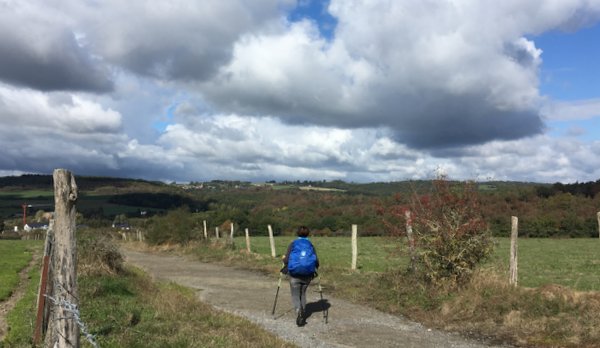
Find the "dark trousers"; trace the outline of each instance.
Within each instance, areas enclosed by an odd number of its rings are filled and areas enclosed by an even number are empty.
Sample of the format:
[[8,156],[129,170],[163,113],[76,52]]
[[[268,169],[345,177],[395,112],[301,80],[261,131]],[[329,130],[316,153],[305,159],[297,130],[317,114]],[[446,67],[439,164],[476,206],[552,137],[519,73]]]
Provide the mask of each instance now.
[[301,308],[304,312],[306,305],[306,291],[313,277],[294,277],[290,276],[289,278],[292,300],[293,305],[297,313]]

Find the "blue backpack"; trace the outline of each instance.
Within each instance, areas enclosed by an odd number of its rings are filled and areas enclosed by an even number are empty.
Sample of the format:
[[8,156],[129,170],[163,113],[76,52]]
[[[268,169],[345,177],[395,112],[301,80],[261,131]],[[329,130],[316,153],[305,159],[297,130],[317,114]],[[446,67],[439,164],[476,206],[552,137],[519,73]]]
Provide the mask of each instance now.
[[293,241],[288,263],[288,271],[291,276],[309,277],[314,275],[316,268],[317,257],[312,243],[307,238],[300,238]]

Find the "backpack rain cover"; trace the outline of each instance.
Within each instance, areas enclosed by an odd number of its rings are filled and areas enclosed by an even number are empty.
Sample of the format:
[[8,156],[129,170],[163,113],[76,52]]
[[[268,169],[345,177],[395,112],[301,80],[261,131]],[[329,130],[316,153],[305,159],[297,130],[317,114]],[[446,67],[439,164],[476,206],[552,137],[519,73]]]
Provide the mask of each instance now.
[[305,276],[303,277],[313,276],[316,270],[316,263],[317,257],[312,243],[307,238],[298,238],[293,243],[288,262],[288,271],[291,276]]

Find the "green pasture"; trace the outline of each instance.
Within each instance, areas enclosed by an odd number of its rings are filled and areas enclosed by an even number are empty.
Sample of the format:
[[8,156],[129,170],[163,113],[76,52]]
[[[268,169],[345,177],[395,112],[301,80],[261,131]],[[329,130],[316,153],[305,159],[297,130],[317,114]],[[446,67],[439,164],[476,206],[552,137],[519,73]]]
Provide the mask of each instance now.
[[96,211],[101,210],[103,215],[107,217],[122,214],[137,214],[140,210],[151,211],[157,211],[158,209],[136,206],[131,206],[109,203],[111,196],[109,195],[86,194],[79,197],[77,204],[77,210],[86,213],[92,211]]
[[[390,258],[388,255],[399,248],[391,239],[380,237],[366,237],[358,239],[358,250],[357,269],[369,272],[381,272],[406,265],[404,258]],[[311,237],[321,264],[326,268],[339,269],[350,269],[351,265],[351,239],[348,237]],[[265,255],[270,255],[271,253],[269,238],[265,236],[251,237],[251,249],[253,253]],[[293,236],[280,236],[274,238],[276,254],[280,258],[286,253],[289,243],[295,239]],[[235,245],[241,249],[245,249],[245,237],[235,237]]]
[[[552,283],[583,291],[600,291],[600,240],[579,238],[575,239],[527,239],[523,238],[518,241],[519,285],[526,287],[537,287]],[[393,239],[385,237],[360,237],[358,241],[358,254],[357,267],[362,272],[380,272],[407,267],[408,262],[404,239]],[[311,237],[321,263],[323,271],[350,269],[351,261],[351,237]],[[494,255],[486,262],[485,267],[491,267],[508,278],[508,270],[510,239],[498,237]],[[251,237],[251,252],[268,256],[271,252],[268,236]],[[288,244],[295,238],[290,236],[277,236],[275,240],[277,257],[285,254]],[[240,249],[245,249],[245,237],[235,237],[235,246]]]
[[30,198],[43,199],[53,199],[54,195],[54,190],[24,190],[22,191],[0,191],[0,198],[5,199],[3,198],[26,199]]
[[[26,191],[0,191],[0,218],[9,218],[20,217],[23,211],[21,205],[25,203],[32,206],[28,208],[27,216],[34,216],[38,210],[52,211],[54,203],[54,194],[52,190],[45,191],[41,190],[28,190]],[[121,214],[131,214],[136,215],[140,210],[151,211],[160,211],[160,209],[125,205],[110,203],[109,200],[113,195],[80,193],[77,203],[77,210],[87,215],[92,212],[96,214],[100,213],[106,217],[110,217]]]
[[32,257],[33,250],[36,248],[40,248],[42,242],[38,241],[4,240],[0,240],[0,301],[6,300],[10,295],[19,282],[19,272],[28,264]]
[[45,210],[49,210],[53,209],[54,199],[52,191],[42,191],[37,190],[33,191],[10,191],[6,192],[0,191],[0,218],[5,218],[17,216],[21,216],[22,212],[22,204],[34,205],[28,208],[28,214],[34,214],[38,209]]
[[[518,267],[519,285],[526,287],[538,287],[549,283],[562,285],[573,289],[587,291],[587,290],[600,291],[600,240],[596,238],[555,239],[521,238],[518,242]],[[510,238],[499,238],[495,253],[489,263],[508,277]]]

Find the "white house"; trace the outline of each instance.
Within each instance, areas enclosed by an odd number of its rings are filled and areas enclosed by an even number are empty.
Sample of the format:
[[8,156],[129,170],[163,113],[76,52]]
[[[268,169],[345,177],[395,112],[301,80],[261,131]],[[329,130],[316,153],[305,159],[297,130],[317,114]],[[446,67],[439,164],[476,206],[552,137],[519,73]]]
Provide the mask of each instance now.
[[34,230],[47,230],[49,227],[48,223],[27,223],[26,225],[25,223],[24,229],[26,232],[30,232]]

